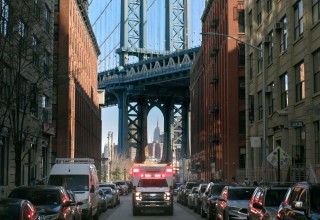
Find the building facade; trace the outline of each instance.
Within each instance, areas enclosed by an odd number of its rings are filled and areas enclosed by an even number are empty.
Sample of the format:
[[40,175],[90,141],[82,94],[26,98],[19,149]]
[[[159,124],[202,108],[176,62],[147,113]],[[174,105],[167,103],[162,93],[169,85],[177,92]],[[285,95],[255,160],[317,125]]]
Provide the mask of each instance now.
[[88,2],[84,0],[75,0],[59,1],[55,1],[55,26],[54,43],[55,63],[54,78],[55,82],[53,107],[54,111],[53,118],[57,128],[57,132],[53,142],[55,157],[67,157],[74,158],[81,157],[94,159],[98,170],[100,170],[101,162],[101,117],[97,89],[97,74],[98,58],[100,51],[88,17]]
[[55,132],[52,122],[51,110],[53,85],[52,85],[53,41],[52,37],[53,33],[53,0],[36,1],[28,0],[24,1],[14,0],[1,0],[0,3],[0,197],[7,197],[11,189],[17,186],[34,184],[38,180],[42,180],[48,175],[52,153],[51,139]]
[[[247,43],[258,48],[247,47],[246,54],[247,63],[246,68],[247,122],[247,176],[252,179],[258,177],[273,181],[295,181],[319,179],[320,175],[320,116],[319,112],[320,96],[320,82],[319,78],[320,68],[320,1],[304,1],[300,0],[290,1],[274,1],[250,0],[245,2],[246,14],[246,29]],[[272,155],[278,153],[277,148],[286,153],[281,155],[280,162],[272,165]]]
[[[194,64],[191,75],[191,144],[191,163],[190,168],[192,176],[196,176],[196,179],[207,181],[215,179],[230,181],[236,174],[237,169],[245,167],[246,136],[245,131],[245,50],[244,45],[237,41],[224,36],[212,35],[202,35],[202,48],[197,59]],[[244,30],[244,1],[224,0],[218,1],[208,0],[202,18],[202,32],[205,33],[211,32],[224,34],[245,41]]]

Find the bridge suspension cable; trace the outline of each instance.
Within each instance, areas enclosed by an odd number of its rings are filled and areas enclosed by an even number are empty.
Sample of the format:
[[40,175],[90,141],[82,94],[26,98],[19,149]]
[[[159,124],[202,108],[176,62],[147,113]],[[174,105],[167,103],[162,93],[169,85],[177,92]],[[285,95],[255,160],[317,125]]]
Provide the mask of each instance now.
[[93,28],[96,23],[101,17],[107,9],[112,1],[113,0],[110,0],[103,10],[95,21],[93,22],[92,26]]
[[106,56],[103,56],[105,57],[101,60],[100,61],[98,64],[99,65],[106,60],[107,57],[115,50],[116,50],[116,48],[121,44],[119,43],[110,51],[109,52]]

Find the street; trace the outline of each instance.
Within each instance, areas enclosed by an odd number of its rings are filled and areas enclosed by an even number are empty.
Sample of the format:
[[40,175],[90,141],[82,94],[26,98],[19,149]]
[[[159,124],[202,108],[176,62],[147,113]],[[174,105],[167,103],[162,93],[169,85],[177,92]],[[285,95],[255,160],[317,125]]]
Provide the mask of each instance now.
[[129,196],[121,196],[121,201],[120,205],[119,205],[114,208],[108,208],[108,210],[100,215],[99,220],[106,220],[104,219],[113,220],[117,220],[144,219],[150,219],[151,215],[153,219],[179,219],[190,220],[201,219],[200,215],[194,212],[190,209],[176,202],[176,197],[174,197],[174,214],[173,216],[169,216],[162,213],[153,213],[147,214],[145,213],[140,216],[133,216],[132,213],[131,194],[127,195]]

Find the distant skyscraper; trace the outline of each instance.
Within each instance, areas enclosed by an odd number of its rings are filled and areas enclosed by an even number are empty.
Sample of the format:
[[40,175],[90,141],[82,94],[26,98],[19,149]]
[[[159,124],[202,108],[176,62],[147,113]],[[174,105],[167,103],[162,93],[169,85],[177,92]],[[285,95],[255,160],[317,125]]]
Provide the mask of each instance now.
[[157,122],[157,126],[154,131],[153,142],[156,143],[156,142],[159,143],[160,141],[160,137],[161,133],[160,129],[158,125],[158,120]]

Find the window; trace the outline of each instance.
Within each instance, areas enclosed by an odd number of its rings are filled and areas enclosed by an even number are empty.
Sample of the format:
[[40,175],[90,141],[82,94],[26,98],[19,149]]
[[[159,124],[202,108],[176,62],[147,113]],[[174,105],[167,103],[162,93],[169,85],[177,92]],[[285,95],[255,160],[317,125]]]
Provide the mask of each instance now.
[[302,1],[300,0],[295,4],[294,9],[294,38],[295,40],[303,34],[303,8]]
[[313,55],[313,66],[314,82],[314,91],[315,93],[320,91],[320,49],[318,49]]
[[39,43],[38,39],[34,36],[32,38],[32,50],[33,58],[32,56],[33,65],[37,67],[39,67]]
[[249,106],[249,121],[251,124],[254,120],[254,95],[249,95],[249,102],[248,100]]
[[317,122],[314,122],[314,133],[315,141],[314,139],[315,155],[315,164],[320,164],[320,127],[319,127],[320,125],[319,121],[315,121]]
[[47,6],[45,8],[45,31],[48,33],[50,33],[51,15],[51,12]]
[[49,65],[50,55],[48,51],[46,50],[44,50],[44,56],[43,63],[44,61],[43,66],[44,70],[44,74],[48,76],[49,74]]
[[259,48],[261,49],[258,51],[258,74],[262,73],[263,67],[263,59],[262,48],[262,44],[259,44],[258,47]]
[[245,98],[245,77],[239,77],[239,98],[240,100],[244,100]]
[[54,3],[54,10],[55,12],[59,12],[59,8],[60,0],[55,0]]
[[269,14],[272,10],[272,0],[267,0],[267,11]]
[[268,114],[271,115],[274,111],[274,83],[271,83],[268,87],[271,91],[269,92],[268,99],[268,111],[269,109]]
[[245,45],[241,43],[239,44],[238,45],[238,66],[245,66]]
[[240,33],[244,33],[245,31],[245,21],[244,14],[244,10],[239,10],[238,15],[238,32]]
[[261,0],[257,0],[256,2],[257,6],[257,23],[259,26],[262,22],[262,11]]
[[300,101],[305,98],[305,74],[304,63],[302,62],[296,66],[295,67],[296,86],[296,102]]
[[246,130],[245,111],[240,111],[239,114],[239,134],[245,135]]
[[246,147],[244,146],[242,147],[240,147],[239,162],[239,168],[245,168],[246,156]]
[[253,32],[252,19],[252,11],[250,10],[248,14],[248,19],[249,25],[248,23],[249,29],[249,36],[251,37]]
[[44,95],[42,97],[42,101],[41,106],[42,108],[43,122],[48,122],[49,120],[48,116],[49,118],[48,110],[49,100],[48,96]]
[[34,13],[36,18],[39,19],[40,19],[40,4],[39,6],[40,0],[34,0]]
[[2,71],[2,75],[0,79],[0,100],[9,101],[10,93],[11,95],[11,90],[13,82],[12,80],[13,80],[11,72],[11,70],[8,66],[4,65],[4,66],[0,68],[4,68],[0,71]]
[[288,105],[288,76],[286,72],[285,74],[283,74],[280,78],[280,91],[281,95],[280,93],[281,99],[281,107],[282,109],[287,107]]
[[6,0],[1,0],[1,9],[0,13],[1,11],[0,24],[0,33],[4,36],[8,36],[8,30],[9,14],[9,6]]
[[281,22],[283,25],[283,27],[281,31],[280,47],[280,51],[281,53],[284,52],[287,48],[287,31],[286,27],[287,23],[286,17],[284,17],[281,21]]
[[47,171],[48,167],[48,147],[46,146],[42,146],[42,155],[41,159],[42,169],[42,177],[46,177],[48,175]]
[[300,165],[305,164],[305,153],[306,135],[305,127],[304,125],[300,127],[298,127],[295,129],[296,135],[296,145],[293,145],[292,154],[293,164]]
[[248,60],[249,66],[249,79],[252,80],[253,78],[253,74],[252,61],[253,57],[252,53],[250,54],[249,55],[249,62]]
[[269,65],[273,63],[273,46],[274,48],[273,37],[274,37],[273,32],[270,32],[268,36],[270,39],[270,41],[268,45],[268,63]]
[[35,116],[36,118],[38,115],[38,92],[35,84],[31,86],[32,90],[31,88],[30,103],[30,109],[31,115]]
[[258,95],[258,118],[260,121],[263,117],[263,106],[264,108],[263,104],[262,95],[262,91],[259,91],[257,95]]
[[20,84],[19,93],[20,91],[19,100],[19,110],[21,111],[25,111],[26,109],[27,103],[27,99],[26,101],[27,97],[26,98],[27,90],[27,80],[25,78],[21,77],[20,78]]
[[8,185],[9,161],[9,138],[6,136],[1,136],[0,134],[0,185],[5,186],[3,185]]
[[312,7],[312,21],[314,25],[318,20],[319,22],[320,16],[320,0],[313,0]]
[[18,23],[18,32],[20,39],[19,38],[19,43],[20,51],[22,56],[26,56],[27,54],[27,27],[25,23],[23,22],[25,21],[20,20]]
[[56,24],[54,24],[54,41],[58,41],[59,39],[59,26]]

